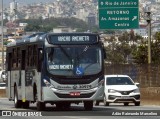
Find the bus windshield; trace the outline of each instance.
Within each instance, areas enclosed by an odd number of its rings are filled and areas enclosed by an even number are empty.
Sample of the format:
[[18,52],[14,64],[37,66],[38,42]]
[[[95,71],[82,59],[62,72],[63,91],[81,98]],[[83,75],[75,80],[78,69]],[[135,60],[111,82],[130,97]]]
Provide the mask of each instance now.
[[58,46],[60,47],[51,47],[47,48],[46,53],[47,51],[47,65],[49,73],[54,74],[52,75],[70,76],[76,76],[91,75],[96,74],[100,72],[102,67],[102,57],[101,48],[97,46],[74,46],[64,47]]

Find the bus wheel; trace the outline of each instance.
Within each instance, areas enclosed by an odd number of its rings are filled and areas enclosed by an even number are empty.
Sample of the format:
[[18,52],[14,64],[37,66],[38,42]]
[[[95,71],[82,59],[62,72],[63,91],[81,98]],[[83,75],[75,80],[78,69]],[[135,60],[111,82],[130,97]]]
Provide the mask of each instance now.
[[99,106],[100,101],[95,101],[95,106]]
[[135,102],[135,106],[140,106],[140,102]]
[[34,98],[34,102],[36,102],[38,98],[37,97],[37,89],[35,84],[34,83],[33,94]]
[[89,111],[93,109],[93,101],[84,101],[84,106],[85,110]]
[[109,106],[109,102],[107,102],[106,97],[105,95],[103,102],[104,102],[104,106]]
[[15,108],[21,108],[22,105],[22,101],[20,100],[18,100],[18,92],[16,87],[15,86],[14,93],[14,102]]
[[23,102],[23,108],[28,109],[29,107],[29,101],[25,101],[27,102]]
[[45,110],[45,103],[43,102],[38,101],[37,104],[37,109],[38,111],[42,111]]

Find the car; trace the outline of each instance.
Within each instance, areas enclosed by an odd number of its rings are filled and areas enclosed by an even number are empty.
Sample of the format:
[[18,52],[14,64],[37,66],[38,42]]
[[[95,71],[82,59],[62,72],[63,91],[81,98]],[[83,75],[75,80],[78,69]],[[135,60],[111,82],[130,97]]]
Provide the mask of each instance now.
[[6,83],[0,83],[0,89],[6,89]]
[[[140,91],[138,85],[139,87],[139,83],[134,83],[134,81],[127,75],[105,75],[104,86],[104,99],[103,101],[105,106],[109,106],[110,103],[122,103],[126,106],[130,104],[128,103],[134,103],[136,107],[137,106],[140,106]],[[96,105],[99,105],[99,101],[96,101]]]
[[1,70],[0,73],[0,80],[1,82],[5,82],[6,80],[6,71],[5,70]]

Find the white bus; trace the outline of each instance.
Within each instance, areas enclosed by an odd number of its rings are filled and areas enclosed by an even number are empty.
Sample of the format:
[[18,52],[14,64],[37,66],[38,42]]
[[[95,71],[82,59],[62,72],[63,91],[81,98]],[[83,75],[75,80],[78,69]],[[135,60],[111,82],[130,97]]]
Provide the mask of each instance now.
[[56,106],[58,108],[69,108],[72,103],[78,103],[83,102],[85,110],[92,110],[94,100],[102,100],[104,93],[104,85],[103,87],[104,79],[104,59],[105,55],[103,45],[100,39],[99,35],[91,33],[38,33],[26,38],[12,42],[7,45],[7,59],[6,63],[7,81],[7,93],[9,100],[14,102],[16,108],[29,108],[29,104],[36,102],[37,106],[37,110],[44,110],[46,106],[46,102]]

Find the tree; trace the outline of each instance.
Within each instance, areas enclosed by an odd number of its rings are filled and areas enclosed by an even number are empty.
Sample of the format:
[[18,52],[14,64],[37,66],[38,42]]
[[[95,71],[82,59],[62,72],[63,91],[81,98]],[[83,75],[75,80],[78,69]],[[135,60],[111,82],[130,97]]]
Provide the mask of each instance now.
[[[47,31],[45,32],[49,31],[47,32],[54,30],[52,29],[58,26],[65,26],[70,27],[74,29],[80,29],[82,30],[79,30],[83,32],[88,30],[88,26],[87,23],[82,20],[75,18],[52,18],[54,17],[47,19],[43,20],[42,18],[36,19],[31,19],[27,20],[23,19],[18,21],[19,22],[23,22],[28,23],[28,26],[24,29],[27,31],[35,31],[33,30],[40,31]],[[96,26],[92,28],[96,31],[95,27],[96,28],[97,28]]]
[[105,30],[104,33],[107,34],[115,34],[115,30]]
[[119,64],[128,63],[127,58],[127,56],[129,56],[131,52],[131,50],[130,46],[126,43],[117,43],[113,41],[112,44],[111,44],[107,47],[106,48],[107,59],[106,59],[107,61],[112,63],[115,64]]
[[[135,63],[142,64],[148,63],[148,46],[147,42],[142,42],[140,46],[137,47],[137,50],[134,50],[133,54],[134,60],[135,58]],[[153,37],[153,38],[155,41],[156,42],[151,42],[151,60],[152,62],[150,63],[159,64],[160,64],[160,32],[157,32]]]
[[156,32],[154,36],[153,34],[153,38],[154,38],[156,43],[160,43],[160,32]]
[[130,37],[129,39],[129,33],[128,32],[124,32],[121,37],[120,35],[118,38],[118,40],[121,42],[129,42]]
[[130,42],[128,42],[134,40],[134,42],[138,42],[137,41],[138,36],[137,38],[132,30],[131,32],[127,33],[129,32],[125,32],[118,38],[119,42],[116,42],[114,39],[116,38],[113,36],[109,39],[107,40],[110,41],[111,44],[106,48],[107,56],[108,56],[107,61],[115,64],[116,63],[131,63],[133,62],[129,62],[129,58],[132,59],[132,53],[136,51],[137,47],[136,44],[132,43],[134,44],[130,44]]
[[131,46],[127,43],[124,42],[122,43],[119,45],[118,44],[117,51],[120,52],[124,60],[123,62],[126,63],[128,63],[128,57],[131,53],[132,51]]
[[133,30],[131,30],[129,34],[129,40],[133,42],[133,45],[137,40]]
[[138,46],[137,50],[135,49],[132,53],[134,61],[134,63],[141,64],[143,64],[147,63],[148,59],[147,61],[147,45],[143,44],[139,46]]
[[152,37],[156,40],[154,41],[156,42],[152,43],[151,47],[151,51],[152,59],[153,63],[160,64],[160,32],[156,32],[156,34]]
[[41,27],[39,25],[35,24],[28,24],[26,28],[24,29],[27,31],[38,31],[36,32],[41,31]]

